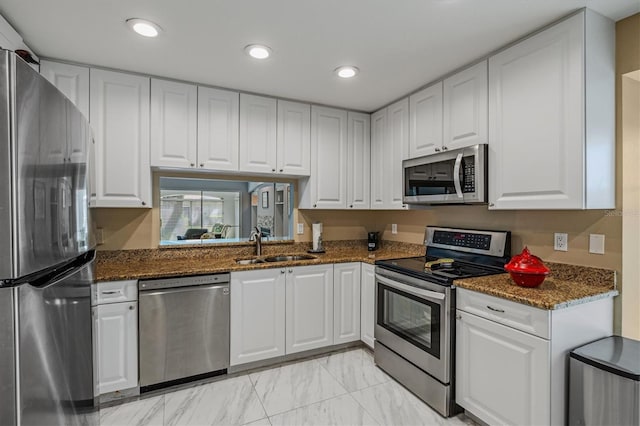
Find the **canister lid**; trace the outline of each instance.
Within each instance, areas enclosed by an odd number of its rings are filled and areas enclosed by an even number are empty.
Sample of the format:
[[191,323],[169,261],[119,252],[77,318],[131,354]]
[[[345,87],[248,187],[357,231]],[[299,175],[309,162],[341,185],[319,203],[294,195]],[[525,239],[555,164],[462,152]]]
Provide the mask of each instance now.
[[592,366],[635,381],[640,381],[640,341],[635,340],[619,336],[610,336],[585,345],[573,350],[569,356]]

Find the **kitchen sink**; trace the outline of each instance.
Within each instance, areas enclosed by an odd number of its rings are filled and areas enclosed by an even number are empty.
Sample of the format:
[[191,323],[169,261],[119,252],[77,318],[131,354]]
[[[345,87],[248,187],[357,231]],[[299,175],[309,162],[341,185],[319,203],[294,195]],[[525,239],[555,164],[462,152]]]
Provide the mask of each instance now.
[[309,255],[302,254],[300,255],[283,255],[266,257],[263,261],[270,262],[277,262],[290,261],[307,260],[314,259],[317,257]]
[[261,259],[254,258],[252,259],[237,259],[236,262],[238,264],[244,265],[255,264],[265,263],[265,260]]

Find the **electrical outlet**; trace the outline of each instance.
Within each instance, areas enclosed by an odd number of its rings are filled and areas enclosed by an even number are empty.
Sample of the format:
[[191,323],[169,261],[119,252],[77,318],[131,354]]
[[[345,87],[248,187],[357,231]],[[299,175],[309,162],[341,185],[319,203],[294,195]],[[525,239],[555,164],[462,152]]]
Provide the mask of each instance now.
[[103,228],[96,228],[95,231],[95,235],[96,243],[97,245],[101,245],[104,244],[104,233]]
[[605,235],[601,234],[590,234],[589,243],[589,252],[595,254],[605,254]]
[[393,234],[397,234],[397,224],[391,224],[391,233]]
[[554,250],[559,251],[568,251],[568,234],[564,233],[555,233],[554,236]]
[[304,233],[304,223],[298,223],[297,226],[297,234],[299,234],[299,235]]

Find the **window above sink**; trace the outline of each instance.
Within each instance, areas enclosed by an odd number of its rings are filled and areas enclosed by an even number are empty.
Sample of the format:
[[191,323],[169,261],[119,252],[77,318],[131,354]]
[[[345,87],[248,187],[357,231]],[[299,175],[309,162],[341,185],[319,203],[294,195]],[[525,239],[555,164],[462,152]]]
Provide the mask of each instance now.
[[160,177],[160,246],[248,242],[252,228],[258,227],[262,231],[264,241],[289,240],[293,238],[293,183],[260,182],[194,178]]

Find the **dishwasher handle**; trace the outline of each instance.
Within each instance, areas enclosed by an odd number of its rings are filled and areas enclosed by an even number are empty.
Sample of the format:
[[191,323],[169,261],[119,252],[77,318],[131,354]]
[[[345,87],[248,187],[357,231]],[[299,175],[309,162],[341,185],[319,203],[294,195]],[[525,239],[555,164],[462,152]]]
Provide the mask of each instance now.
[[229,283],[225,283],[223,284],[199,285],[168,288],[162,288],[148,289],[141,291],[141,297],[149,296],[153,296],[161,294],[164,295],[178,293],[182,293],[195,291],[212,290],[222,290],[222,294],[225,296],[230,294]]
[[230,274],[225,273],[223,274],[217,274],[193,276],[181,277],[166,278],[150,280],[140,280],[138,284],[139,290],[142,292],[163,289],[169,289],[183,287],[220,285],[228,285],[230,281]]

